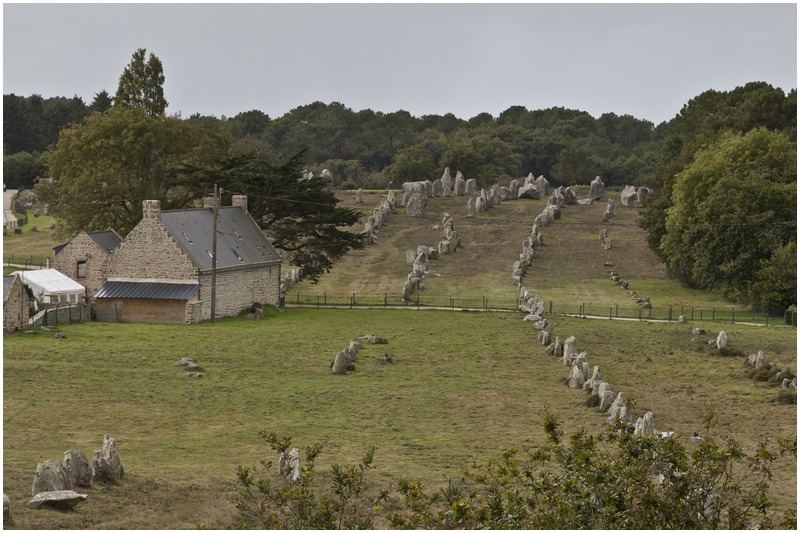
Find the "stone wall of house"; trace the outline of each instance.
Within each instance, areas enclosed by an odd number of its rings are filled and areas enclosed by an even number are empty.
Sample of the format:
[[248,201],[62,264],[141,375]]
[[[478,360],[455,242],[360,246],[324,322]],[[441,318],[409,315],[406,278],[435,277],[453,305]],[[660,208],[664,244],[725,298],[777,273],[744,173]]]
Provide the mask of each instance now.
[[30,300],[24,288],[22,283],[16,275],[8,296],[3,305],[3,334],[18,330],[26,329],[28,326],[30,304]]
[[[216,281],[216,317],[233,316],[255,303],[277,306],[279,301],[280,264],[256,268],[217,272]],[[200,299],[203,305],[203,320],[211,318],[211,273],[200,275]]]
[[[87,300],[90,300],[106,281],[105,272],[109,265],[111,256],[108,252],[96,244],[85,232],[81,232],[55,256],[51,266],[78,283],[86,287]],[[86,261],[86,277],[78,277],[78,261]]]
[[104,322],[118,322],[169,323],[182,324],[187,322],[187,302],[183,300],[128,299],[98,299],[96,305],[97,320]]
[[107,279],[190,280],[197,280],[198,272],[191,259],[181,247],[168,233],[157,217],[144,218],[125,238],[112,255],[107,274]]

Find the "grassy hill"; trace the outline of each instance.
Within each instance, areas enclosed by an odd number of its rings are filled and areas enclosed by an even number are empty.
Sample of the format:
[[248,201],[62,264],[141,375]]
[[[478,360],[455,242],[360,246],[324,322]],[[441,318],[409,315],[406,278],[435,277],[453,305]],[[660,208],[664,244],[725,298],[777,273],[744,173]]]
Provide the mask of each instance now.
[[[568,371],[536,341],[536,330],[518,314],[408,309],[311,309],[295,307],[257,321],[239,317],[189,326],[92,323],[64,326],[65,339],[40,331],[3,337],[3,485],[12,502],[13,527],[23,529],[171,529],[232,526],[233,510],[225,500],[238,466],[274,458],[257,437],[260,428],[292,436],[297,447],[325,439],[329,443],[318,462],[321,471],[332,463],[357,462],[369,445],[378,446],[372,487],[384,487],[398,476],[418,477],[433,485],[443,485],[468,463],[495,455],[509,446],[541,443],[544,433],[536,422],[547,404],[569,431],[584,425],[591,432],[603,426],[606,416],[585,406],[586,393],[564,386]],[[720,357],[705,341],[724,328],[732,348],[748,355],[763,349],[771,361],[796,373],[796,330],[694,320],[689,325],[709,330],[697,344],[684,324],[548,316],[556,336],[573,336],[615,391],[627,391],[634,414],[653,411],[656,428],[688,435],[701,429],[701,416],[711,411],[718,417],[713,433],[737,438],[749,454],[761,439],[796,435],[797,406],[778,404],[776,388],[746,378],[743,357]],[[438,243],[442,210],[452,214],[464,248],[430,264],[443,277],[427,280],[424,297],[440,294],[514,300],[518,293],[510,279],[511,267],[544,200],[506,202],[475,219],[463,218],[465,199],[430,199],[425,219],[411,219],[398,211],[381,230],[378,244],[347,255],[316,286],[301,282],[298,293],[398,293],[408,272],[404,250]],[[729,306],[712,295],[682,289],[667,276],[644,246],[633,212],[617,204],[617,216],[603,225],[604,201],[590,206],[568,206],[555,224],[543,229],[545,245],[538,253],[524,284],[547,300],[631,306],[625,291],[609,281],[604,262],[610,262],[640,295],[650,295],[654,305]],[[104,432],[116,438],[127,475],[121,486],[96,485],[85,491],[90,497],[72,513],[25,510],[37,464],[47,459],[61,460],[65,451],[78,448],[88,455],[101,447]],[[797,459],[786,456],[774,466],[773,494],[777,511],[796,507]],[[389,338],[389,345],[364,345],[352,374],[334,377],[328,365],[349,340],[366,332]],[[203,367],[204,378],[190,379],[174,362],[191,356]],[[597,235],[604,226],[615,244],[610,252],[601,249]],[[369,193],[364,209],[372,211],[380,193]]]

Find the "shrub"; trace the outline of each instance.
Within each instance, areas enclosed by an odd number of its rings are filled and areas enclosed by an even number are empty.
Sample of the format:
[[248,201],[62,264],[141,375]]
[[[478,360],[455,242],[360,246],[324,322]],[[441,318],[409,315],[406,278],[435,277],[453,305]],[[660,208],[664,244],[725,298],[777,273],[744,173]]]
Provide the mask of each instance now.
[[743,351],[733,348],[728,347],[724,347],[716,350],[716,355],[727,357],[741,357],[745,355]]
[[777,403],[784,405],[793,405],[797,403],[797,394],[789,389],[782,389],[778,392],[777,399]]
[[[374,502],[368,501],[366,494],[368,486],[365,478],[374,458],[375,447],[371,447],[358,465],[332,465],[330,470],[331,484],[327,485],[316,479],[315,460],[324,448],[323,442],[304,447],[305,460],[302,465],[299,479],[294,480],[280,471],[273,471],[273,462],[265,459],[260,461],[260,468],[238,466],[235,488],[230,498],[238,510],[238,522],[236,526],[240,528],[287,529],[370,529],[373,525]],[[291,447],[291,438],[261,431],[258,437],[267,443],[271,449],[279,454],[288,452]]]

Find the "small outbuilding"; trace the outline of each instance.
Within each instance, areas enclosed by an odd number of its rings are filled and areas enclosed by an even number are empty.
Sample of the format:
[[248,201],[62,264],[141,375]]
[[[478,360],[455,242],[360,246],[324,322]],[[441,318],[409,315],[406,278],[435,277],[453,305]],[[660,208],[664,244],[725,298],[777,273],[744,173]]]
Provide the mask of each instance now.
[[54,258],[50,266],[61,272],[86,288],[86,294],[90,297],[100,289],[106,281],[105,272],[110,262],[111,255],[123,239],[113,230],[94,232],[81,232],[69,242],[58,246],[54,248]]
[[31,289],[35,301],[39,306],[50,307],[60,304],[76,304],[85,302],[86,291],[85,287],[55,269],[43,269],[41,270],[19,271],[12,273],[19,277],[22,282]]

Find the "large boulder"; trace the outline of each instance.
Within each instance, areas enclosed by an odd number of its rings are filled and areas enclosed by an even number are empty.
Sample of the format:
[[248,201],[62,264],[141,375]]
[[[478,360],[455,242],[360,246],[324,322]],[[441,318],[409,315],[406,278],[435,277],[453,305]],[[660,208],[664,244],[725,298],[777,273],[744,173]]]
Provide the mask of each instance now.
[[347,370],[352,361],[350,360],[350,356],[343,351],[337,353],[331,369],[331,373],[338,375],[343,375],[347,373]]
[[622,204],[626,207],[635,207],[636,203],[638,199],[637,192],[635,187],[631,185],[626,185],[623,189],[620,194],[620,199]]
[[51,459],[38,464],[35,474],[32,489],[32,497],[40,493],[52,491],[63,491],[71,488],[69,482],[66,471],[61,463]]
[[56,491],[48,491],[42,492],[34,496],[26,505],[28,508],[35,509],[46,507],[64,511],[71,510],[81,502],[87,499],[88,495],[84,494],[80,494],[72,490],[60,490]]
[[68,484],[68,488],[85,487],[90,486],[92,477],[92,470],[84,453],[79,450],[72,450],[64,453],[63,466],[67,476]]
[[115,482],[121,480],[124,476],[124,468],[118,452],[115,439],[105,433],[104,438],[103,450],[93,450],[92,469],[92,481]]
[[532,199],[540,199],[540,194],[538,190],[534,184],[525,184],[518,189],[517,195],[517,199],[521,199],[525,198]]

